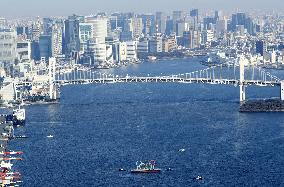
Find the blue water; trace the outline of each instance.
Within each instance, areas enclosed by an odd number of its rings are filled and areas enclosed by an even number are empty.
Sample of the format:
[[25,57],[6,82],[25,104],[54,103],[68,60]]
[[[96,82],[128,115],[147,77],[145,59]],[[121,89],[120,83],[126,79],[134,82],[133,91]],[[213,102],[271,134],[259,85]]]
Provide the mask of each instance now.
[[[62,87],[61,104],[39,105],[27,106],[27,126],[17,129],[17,133],[29,136],[27,140],[14,140],[10,142],[10,149],[24,151],[24,161],[14,163],[14,168],[23,174],[23,186],[161,186],[284,186],[284,113],[238,113],[238,106],[239,88],[227,85],[216,85],[165,83],[131,83],[127,84],[93,85],[75,85]],[[156,63],[146,63],[104,71],[108,73],[118,74],[153,75],[183,73],[204,68],[196,59],[183,60],[163,61]],[[132,175],[129,170],[135,167],[136,161],[155,159],[159,168],[164,169],[161,174]],[[279,88],[250,87],[247,94],[250,99],[260,98],[279,97]],[[201,181],[192,180],[199,174],[205,179]],[[283,75],[283,72],[273,71],[274,74]],[[46,138],[52,134],[55,138]],[[166,171],[167,168],[172,168],[172,171]],[[128,171],[118,171],[123,168]],[[185,148],[184,152],[178,151]]]

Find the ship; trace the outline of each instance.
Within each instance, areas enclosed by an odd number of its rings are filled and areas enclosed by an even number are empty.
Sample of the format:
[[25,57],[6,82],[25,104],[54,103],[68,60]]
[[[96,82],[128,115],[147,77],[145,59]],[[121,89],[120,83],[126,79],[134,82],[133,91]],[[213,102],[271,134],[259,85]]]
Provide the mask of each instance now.
[[159,169],[155,168],[156,163],[155,160],[150,160],[149,162],[145,162],[145,163],[140,161],[139,163],[137,160],[136,165],[136,169],[131,170],[131,173],[157,173],[161,172],[161,169]]
[[25,121],[26,116],[25,113],[25,109],[20,107],[20,105],[18,109],[14,109],[13,112],[13,117],[12,122],[13,120],[13,125],[17,126],[20,125],[24,125],[26,120]]

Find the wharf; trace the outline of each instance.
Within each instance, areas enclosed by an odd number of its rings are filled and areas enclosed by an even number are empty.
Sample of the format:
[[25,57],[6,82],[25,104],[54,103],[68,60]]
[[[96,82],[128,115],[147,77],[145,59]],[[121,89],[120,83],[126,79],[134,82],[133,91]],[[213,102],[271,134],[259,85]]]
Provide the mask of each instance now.
[[248,101],[244,102],[246,103],[241,104],[240,108],[240,112],[284,112],[284,101],[278,100],[269,99],[269,100],[250,101]]
[[3,135],[3,133],[7,133],[8,134],[7,128],[8,126],[12,126],[12,123],[6,122],[6,116],[4,115],[0,115],[0,152],[2,152],[6,151],[7,147],[8,140],[4,140],[7,139],[8,139],[8,137]]

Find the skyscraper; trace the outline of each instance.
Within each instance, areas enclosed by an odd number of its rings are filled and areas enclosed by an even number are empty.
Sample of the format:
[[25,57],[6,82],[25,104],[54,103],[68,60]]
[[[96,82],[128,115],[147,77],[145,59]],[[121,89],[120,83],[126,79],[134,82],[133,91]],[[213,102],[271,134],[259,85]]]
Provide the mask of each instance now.
[[185,13],[182,11],[173,11],[173,17],[172,15],[173,25],[173,31],[176,32],[176,25],[177,21],[184,20],[185,16]]
[[193,19],[194,24],[193,27],[194,30],[198,30],[199,18],[199,16],[198,9],[194,9],[190,11],[190,15]]
[[87,49],[87,44],[88,40],[95,38],[93,37],[94,31],[93,32],[94,27],[92,23],[79,23],[79,30],[80,46],[80,53],[84,53]]
[[162,12],[156,12],[156,25],[158,26],[157,29],[158,27],[158,32],[163,34],[164,32],[165,34],[166,28],[166,23],[167,19],[165,14]]
[[264,54],[267,50],[266,44],[265,41],[261,40],[260,41],[256,41],[255,45],[256,53],[262,55],[260,56],[264,56]]
[[93,26],[93,38],[97,40],[95,41],[98,43],[105,43],[105,39],[108,35],[108,23],[107,25],[108,19],[105,17],[98,16],[96,17],[87,17],[86,20],[87,23],[91,23]]
[[80,50],[80,46],[79,29],[79,17],[78,17],[75,15],[71,16],[70,15],[66,21],[65,19],[65,36],[64,34],[65,47],[64,45],[65,50],[64,50],[67,55],[68,55],[72,52],[77,52]]
[[41,35],[39,39],[39,47],[40,55],[41,59],[43,56],[46,60],[49,59],[52,55],[52,47],[51,36],[49,35]]
[[2,62],[12,65],[16,58],[16,37],[16,31],[12,29],[1,29],[0,27],[0,62]]
[[37,18],[37,21],[32,24],[32,41],[39,41],[39,38],[42,32],[42,26],[39,18]]
[[62,46],[63,42],[62,44],[63,30],[63,23],[56,22],[58,23],[54,23],[51,27],[51,53],[53,57],[55,57],[62,54]]
[[130,19],[132,19],[132,20],[133,36],[136,38],[140,38],[138,37],[142,34],[143,30],[143,27],[142,18],[135,17]]

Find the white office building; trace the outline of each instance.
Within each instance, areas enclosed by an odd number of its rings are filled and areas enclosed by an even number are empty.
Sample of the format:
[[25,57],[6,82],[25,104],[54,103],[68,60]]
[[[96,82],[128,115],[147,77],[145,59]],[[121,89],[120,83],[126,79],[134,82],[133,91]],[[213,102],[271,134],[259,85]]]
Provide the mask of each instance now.
[[87,23],[91,23],[93,26],[93,38],[96,38],[96,42],[100,44],[105,43],[105,38],[107,37],[108,33],[108,23],[107,25],[108,19],[104,17],[87,17],[86,20]]
[[0,29],[0,62],[11,63],[12,63],[15,61],[16,57],[16,50],[17,38],[16,31],[12,29]]
[[31,59],[31,42],[28,40],[18,40],[17,45],[16,51],[18,59],[22,62],[25,61],[30,61]]
[[128,41],[126,42],[127,56],[127,60],[132,61],[136,61],[138,60],[137,53],[137,41]]

